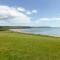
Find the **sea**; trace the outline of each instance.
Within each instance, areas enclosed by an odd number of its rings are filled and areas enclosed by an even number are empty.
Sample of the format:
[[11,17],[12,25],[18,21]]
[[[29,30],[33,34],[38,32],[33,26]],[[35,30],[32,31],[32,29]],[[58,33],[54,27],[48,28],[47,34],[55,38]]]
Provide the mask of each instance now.
[[48,35],[53,36],[60,37],[60,27],[42,27],[38,28],[32,28],[20,29],[12,29],[13,31],[22,32],[28,33],[37,34]]

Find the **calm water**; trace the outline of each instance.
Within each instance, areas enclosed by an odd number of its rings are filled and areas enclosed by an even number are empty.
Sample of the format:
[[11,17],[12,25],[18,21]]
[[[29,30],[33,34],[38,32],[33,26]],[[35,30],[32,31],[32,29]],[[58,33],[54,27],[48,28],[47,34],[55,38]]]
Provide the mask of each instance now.
[[51,35],[60,36],[60,28],[30,28],[26,29],[18,29],[15,31],[22,32],[27,32],[31,33],[38,34]]

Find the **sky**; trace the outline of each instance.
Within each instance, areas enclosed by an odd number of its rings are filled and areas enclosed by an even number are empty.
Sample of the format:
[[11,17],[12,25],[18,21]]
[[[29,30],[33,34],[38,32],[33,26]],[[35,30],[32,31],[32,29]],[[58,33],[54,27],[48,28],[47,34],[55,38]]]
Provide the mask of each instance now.
[[47,26],[56,27],[60,27],[60,0],[0,0],[0,26]]

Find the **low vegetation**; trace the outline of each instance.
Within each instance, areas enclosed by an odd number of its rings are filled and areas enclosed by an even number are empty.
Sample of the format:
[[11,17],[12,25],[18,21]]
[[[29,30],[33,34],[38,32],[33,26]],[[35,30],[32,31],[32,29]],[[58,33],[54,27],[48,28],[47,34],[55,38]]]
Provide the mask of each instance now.
[[0,31],[0,60],[60,60],[60,38],[54,37],[52,37],[40,35],[29,34],[19,33],[7,31]]

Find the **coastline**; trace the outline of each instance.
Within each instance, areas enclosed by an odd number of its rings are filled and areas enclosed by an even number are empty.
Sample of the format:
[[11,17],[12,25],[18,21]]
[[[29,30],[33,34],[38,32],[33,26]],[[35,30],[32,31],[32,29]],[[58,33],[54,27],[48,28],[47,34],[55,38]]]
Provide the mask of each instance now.
[[60,35],[52,35],[46,34],[38,33],[40,34],[37,33],[25,32],[21,30],[15,29],[9,29],[9,31],[16,32],[22,33],[29,34],[41,35],[45,36],[56,37],[60,37]]

